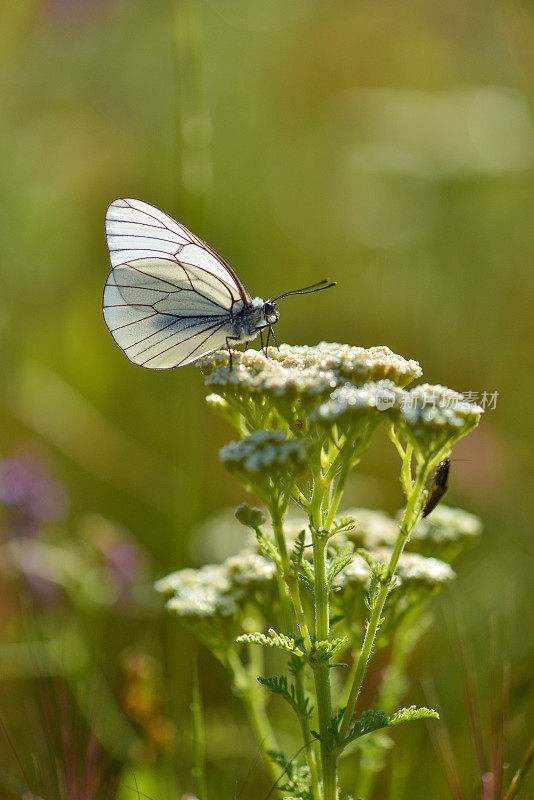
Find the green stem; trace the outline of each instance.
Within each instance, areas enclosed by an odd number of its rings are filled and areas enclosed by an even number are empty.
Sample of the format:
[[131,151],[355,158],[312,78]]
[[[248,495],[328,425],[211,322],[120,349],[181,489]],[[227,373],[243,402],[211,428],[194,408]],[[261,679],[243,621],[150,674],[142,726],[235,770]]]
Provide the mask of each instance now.
[[428,473],[428,467],[426,463],[421,469],[409,498],[403,521],[400,527],[399,534],[387,568],[386,574],[382,581],[381,587],[376,602],[373,607],[358,660],[353,683],[350,690],[348,701],[341,723],[339,732],[341,740],[345,739],[352,720],[356,704],[370,658],[374,642],[381,618],[384,605],[392,583],[398,563],[408,537],[418,517],[420,500],[423,492]]
[[304,494],[298,486],[294,486],[291,492],[291,497],[304,511],[308,512],[309,504],[308,500]]
[[[324,800],[337,800],[337,758],[332,748],[331,737],[329,729],[332,716],[332,708],[330,688],[330,670],[328,664],[320,663],[313,666],[315,682],[320,733],[321,739],[320,747],[323,776],[323,794]],[[329,604],[326,574],[326,557],[327,539],[318,537],[315,530],[313,534],[314,540],[313,545],[315,580],[315,638],[319,641],[326,641],[329,637]]]
[[305,647],[308,653],[312,650],[312,643],[303,608],[298,583],[292,581],[288,586],[296,617],[300,633],[304,641]]
[[350,691],[355,679],[356,671],[360,656],[361,652],[361,648],[357,649],[359,650],[354,649],[351,651],[352,659],[352,663],[349,671],[347,677],[345,688],[345,693],[342,704],[343,706],[347,707],[349,702],[350,696]]
[[[290,573],[290,563],[283,529],[282,516],[278,513],[278,509],[271,509],[271,515],[274,533],[281,559],[281,568],[278,572],[278,584],[284,619],[285,633],[290,634],[294,631],[290,613],[286,608],[289,598],[293,606],[299,630],[304,642],[307,652],[311,651],[312,643],[302,604],[298,580],[298,576],[294,578]],[[303,742],[306,746],[306,759],[310,772],[314,800],[320,800],[320,787],[314,750],[309,746],[312,740],[308,718],[304,715],[298,714]],[[304,690],[302,676],[300,670],[295,676],[295,684],[299,701],[304,702]]]
[[[282,605],[284,605],[284,597],[291,600],[297,621],[300,634],[303,638],[306,649],[310,652],[312,645],[311,639],[301,600],[298,578],[291,576],[289,556],[287,550],[283,528],[282,519],[278,513],[271,512],[274,533],[281,559],[282,574],[281,579],[282,585],[279,583]],[[290,634],[293,630],[293,626],[289,618],[289,622],[284,614],[284,623],[286,626],[286,633]]]
[[335,518],[345,487],[346,482],[350,471],[349,469],[343,469],[339,476],[336,487],[325,522],[324,526],[326,530],[330,530]]
[[[300,714],[298,716],[303,742],[307,745],[305,749],[306,753],[306,760],[310,771],[311,787],[314,800],[321,800],[320,784],[314,748],[310,746],[313,742],[310,730],[309,721],[307,716]],[[295,677],[295,683],[299,704],[303,704],[305,697],[301,671]]]
[[400,479],[404,492],[408,496],[411,490],[412,483],[411,474],[411,461],[413,449],[412,445],[408,443],[405,450],[403,448],[398,435],[393,425],[391,425],[388,431],[389,437],[395,446],[402,460],[402,466],[400,475]]

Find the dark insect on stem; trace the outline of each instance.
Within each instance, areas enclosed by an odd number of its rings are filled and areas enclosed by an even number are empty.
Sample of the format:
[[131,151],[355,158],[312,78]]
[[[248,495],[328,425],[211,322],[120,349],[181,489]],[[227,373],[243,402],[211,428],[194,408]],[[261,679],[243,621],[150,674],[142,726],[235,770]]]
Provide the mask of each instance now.
[[440,501],[447,490],[450,467],[451,461],[450,457],[445,457],[438,465],[435,470],[432,481],[422,513],[423,518],[428,516],[435,508]]

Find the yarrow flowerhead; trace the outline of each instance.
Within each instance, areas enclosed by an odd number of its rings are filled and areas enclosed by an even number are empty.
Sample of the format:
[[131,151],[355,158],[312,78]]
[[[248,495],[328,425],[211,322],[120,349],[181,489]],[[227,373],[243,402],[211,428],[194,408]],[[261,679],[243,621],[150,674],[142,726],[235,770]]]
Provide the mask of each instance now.
[[[205,376],[205,383],[214,392],[222,397],[237,412],[243,416],[249,428],[279,427],[281,421],[296,436],[310,436],[313,432],[308,416],[311,409],[330,396],[332,391],[348,382],[358,386],[370,380],[377,381],[387,377],[395,385],[403,386],[422,374],[418,362],[405,360],[385,347],[361,348],[324,342],[314,347],[282,345],[279,350],[270,347],[267,352],[252,350],[232,354],[232,365],[230,369],[228,354],[220,350],[199,362]],[[228,419],[227,409],[216,409]],[[209,402],[214,406],[213,393]]]
[[282,497],[286,487],[294,481],[295,477],[305,469],[313,443],[305,439],[288,438],[285,431],[269,431],[263,430],[254,432],[240,441],[230,443],[222,448],[219,453],[221,461],[227,469],[238,477],[247,487],[252,488],[262,499],[267,495]]
[[397,398],[403,395],[404,391],[387,379],[376,382],[370,381],[360,386],[349,384],[339,387],[331,394],[330,398],[313,409],[309,418],[327,432],[330,438],[334,440],[344,460],[349,467],[354,466],[369,446],[371,438],[377,426],[382,420],[384,413]]
[[231,584],[224,565],[207,565],[199,570],[191,569],[186,569],[175,572],[158,581],[155,585],[157,591],[169,597],[166,606],[169,611],[185,619],[193,620],[208,617],[219,616],[226,617],[234,615],[237,611],[236,596],[231,593]]
[[196,569],[182,569],[159,580],[155,585],[157,591],[167,597],[166,607],[169,612],[179,617],[184,625],[191,628],[215,652],[226,651],[243,627],[250,612],[264,614],[267,619],[278,608],[277,597],[276,569],[275,564],[253,550],[247,548],[221,564],[212,564]]
[[329,399],[314,409],[310,415],[313,420],[327,426],[335,425],[347,428],[365,417],[369,418],[379,412],[389,408],[404,397],[404,391],[388,380],[384,380],[377,382],[368,382],[360,386],[347,384],[337,389],[331,394]]
[[[380,648],[389,642],[393,631],[408,609],[412,609],[424,602],[429,596],[454,580],[455,574],[450,566],[437,559],[424,557],[415,553],[403,553],[399,560],[395,580],[390,589],[386,603],[386,611],[384,623],[380,628],[376,646]],[[367,612],[365,601],[370,582],[371,569],[367,560],[356,552],[352,561],[334,580],[335,591],[332,596],[333,611],[342,616],[352,635],[353,645],[357,647],[361,646]],[[367,557],[378,564],[388,564],[393,549],[382,547],[367,552]]]
[[[429,518],[419,520],[412,531],[404,550],[439,559],[450,564],[465,550],[472,546],[480,536],[482,528],[481,520],[474,515],[459,509],[452,509],[441,503]],[[404,510],[398,512],[395,519],[381,511],[361,508],[350,508],[342,515],[354,518],[354,527],[344,535],[357,547],[372,551],[384,547],[393,547],[399,532],[399,526],[404,515]]]
[[[270,376],[276,384],[276,377],[282,376],[297,387],[299,373],[308,376],[326,374],[333,375],[338,385],[348,382],[358,385],[370,380],[377,381],[387,378],[399,386],[404,386],[422,375],[421,366],[414,360],[407,360],[383,346],[364,348],[335,343],[322,342],[315,346],[291,346],[283,343],[279,349],[269,347],[267,352],[250,349],[244,352],[232,353],[233,367],[229,370],[229,357],[226,351],[218,351],[197,362],[206,376],[212,375],[221,368],[227,371],[227,383],[251,380],[250,388],[255,389],[261,387],[263,380],[268,386]],[[222,376],[218,375],[207,385],[219,383]],[[275,386],[274,392],[282,391],[280,386]],[[254,386],[253,377],[260,378]]]
[[444,386],[424,384],[405,392],[400,402],[396,402],[391,411],[391,416],[395,425],[423,458],[430,460],[443,450],[468,433],[477,425],[483,410],[479,405],[465,401],[462,395]]
[[232,583],[241,587],[255,587],[262,586],[266,587],[272,583],[276,574],[276,568],[274,563],[256,552],[252,549],[247,549],[228,559],[225,563],[229,578]]
[[[424,557],[416,553],[405,553],[400,557],[397,573],[397,589],[402,586],[407,590],[408,586],[422,586],[429,590],[446,584],[454,579],[454,573],[450,566],[435,558]],[[350,585],[364,587],[368,585],[370,573],[370,568],[366,560],[360,554],[355,554],[353,560],[335,580],[334,584],[341,589]],[[391,548],[382,547],[369,551],[372,557],[376,562],[388,564],[391,554]]]
[[336,343],[322,342],[315,346],[292,346],[282,345],[279,352],[275,357],[281,365],[287,368],[309,368],[334,372],[339,384],[347,382],[358,385],[371,381],[379,381],[386,378],[399,386],[404,386],[422,375],[421,366],[414,360],[407,360],[393,352],[385,346],[372,347],[367,349]]
[[[451,564],[460,554],[474,545],[480,537],[482,530],[482,523],[478,517],[459,508],[452,508],[440,503],[432,513],[430,517],[420,519],[414,528],[407,544],[407,549],[425,556],[432,556]],[[397,515],[400,521],[402,512]]]

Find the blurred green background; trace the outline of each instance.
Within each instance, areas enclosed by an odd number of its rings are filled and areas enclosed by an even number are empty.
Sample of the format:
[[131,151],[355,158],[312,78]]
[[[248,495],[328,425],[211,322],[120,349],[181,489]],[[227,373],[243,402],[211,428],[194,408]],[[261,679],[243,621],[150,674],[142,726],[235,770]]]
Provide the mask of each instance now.
[[[463,391],[499,393],[478,430],[456,449],[448,500],[483,517],[484,541],[463,559],[454,593],[476,664],[481,708],[490,715],[492,628],[500,665],[510,664],[507,761],[515,770],[531,736],[533,701],[529,688],[534,659],[532,603],[532,346],[534,169],[533,54],[534,10],[530,2],[405,1],[227,0],[141,2],[137,0],[4,0],[0,9],[0,81],[1,459],[23,464],[55,506],[35,517],[33,538],[73,548],[79,564],[68,607],[48,601],[36,620],[35,595],[3,569],[4,624],[0,640],[1,714],[17,752],[30,754],[40,726],[29,722],[41,675],[63,672],[32,656],[37,643],[57,635],[67,678],[69,697],[97,664],[100,684],[92,689],[94,706],[105,705],[106,691],[124,706],[125,684],[145,668],[130,668],[128,657],[146,660],[156,717],[167,720],[162,745],[135,712],[116,757],[122,765],[131,757],[145,792],[158,800],[191,789],[189,713],[192,641],[161,613],[149,590],[123,613],[115,600],[97,599],[110,536],[102,543],[101,530],[123,531],[143,564],[143,580],[217,556],[190,531],[209,514],[246,498],[218,464],[217,451],[233,434],[205,408],[201,373],[194,367],[158,373],[133,366],[114,343],[101,317],[101,296],[109,265],[103,223],[106,206],[117,197],[138,197],[170,213],[208,241],[238,271],[250,292],[266,298],[328,276],[339,282],[332,292],[284,300],[276,336],[292,344],[330,340],[366,346],[382,344],[421,363],[425,379]],[[435,602],[436,623],[413,665],[410,699],[425,700],[420,686],[432,676],[464,785],[475,787],[475,765],[450,598]],[[242,713],[219,666],[203,651],[198,654],[206,710],[213,797],[234,797],[246,775],[267,786]],[[410,799],[451,796],[425,727],[396,734]],[[350,503],[394,510],[402,504],[395,455],[380,442],[368,455],[349,490]],[[7,797],[17,796],[20,771],[4,740],[0,774]],[[2,545],[21,535],[8,502],[3,514]],[[141,756],[127,744],[130,734],[153,747]],[[82,565],[95,561],[95,589],[88,588]],[[136,797],[127,778],[121,779],[120,797]],[[92,726],[96,713],[87,701],[82,715]]]

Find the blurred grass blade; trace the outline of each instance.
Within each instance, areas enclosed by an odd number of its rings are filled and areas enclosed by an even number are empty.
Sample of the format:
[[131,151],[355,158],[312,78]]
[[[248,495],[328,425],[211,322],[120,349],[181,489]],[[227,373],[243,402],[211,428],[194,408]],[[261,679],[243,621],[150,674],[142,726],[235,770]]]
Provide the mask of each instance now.
[[10,397],[10,410],[14,416],[49,442],[76,463],[118,489],[125,490],[167,515],[172,514],[172,499],[182,481],[182,473],[170,462],[129,437],[114,426],[79,392],[58,375],[43,365],[36,362],[27,362],[21,367],[18,384]]
[[212,181],[211,141],[212,135],[212,125],[208,107],[203,59],[205,48],[202,40],[201,17],[201,4],[194,0],[172,0],[172,43],[175,67],[176,107],[175,148],[177,169],[172,172],[180,176],[180,186],[176,187],[176,196],[195,222],[195,229],[205,236],[206,201]]
[[438,710],[440,714],[440,720],[436,726],[429,724],[428,731],[436,754],[440,762],[448,784],[450,793],[453,800],[467,800],[462,789],[458,770],[447,726],[444,719],[435,687],[430,677],[422,683],[425,698],[430,705]]
[[206,762],[205,761],[205,734],[203,716],[202,698],[200,690],[197,659],[194,659],[192,666],[192,700],[191,705],[193,740],[193,759],[194,763],[192,771],[195,793],[198,800],[207,800]]
[[513,800],[513,798],[517,797],[519,792],[522,788],[523,782],[534,760],[534,738],[533,738],[522,763],[516,773],[508,790],[504,796],[503,800]]

